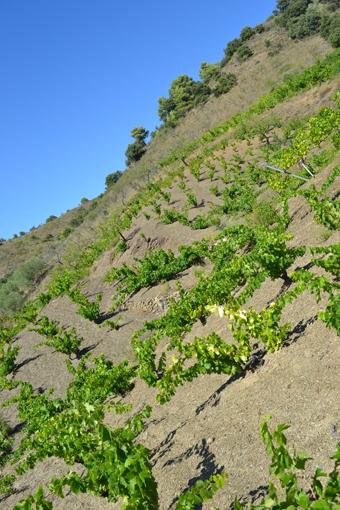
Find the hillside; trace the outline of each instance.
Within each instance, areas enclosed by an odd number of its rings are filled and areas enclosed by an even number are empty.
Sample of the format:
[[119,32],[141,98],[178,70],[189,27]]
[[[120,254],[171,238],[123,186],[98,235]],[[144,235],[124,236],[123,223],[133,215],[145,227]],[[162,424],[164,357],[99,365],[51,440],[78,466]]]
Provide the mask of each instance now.
[[39,258],[45,262],[22,293],[23,300],[15,313],[0,316],[0,371],[1,395],[0,425],[1,509],[162,509],[193,510],[199,508],[293,508],[340,510],[340,343],[339,291],[340,161],[340,49],[334,49],[320,34],[294,39],[270,18],[265,29],[247,41],[253,55],[242,63],[234,55],[222,67],[222,72],[236,74],[238,83],[227,93],[211,97],[188,112],[175,127],[164,126],[149,143],[144,156],[126,170],[117,183],[100,196],[18,238],[5,241],[0,247],[0,273],[3,287],[30,260]]
[[[239,63],[235,57],[223,68],[225,73],[234,72],[238,79],[237,85],[228,93],[216,98],[212,97],[205,103],[192,110],[177,127],[163,131],[151,141],[147,152],[142,159],[129,168],[117,184],[101,196],[78,207],[51,221],[46,223],[19,237],[11,239],[0,245],[0,278],[14,270],[27,259],[27,252],[32,257],[42,257],[53,269],[65,251],[75,246],[79,250],[79,243],[83,246],[95,239],[98,225],[119,206],[123,205],[121,201],[138,187],[140,178],[146,180],[150,172],[157,175],[160,170],[159,161],[172,150],[201,135],[208,129],[246,108],[262,95],[268,92],[286,76],[305,68],[332,50],[331,46],[318,35],[294,42],[289,38],[286,31],[268,22],[268,31],[255,36],[251,43],[254,54],[248,61]],[[265,41],[270,41],[270,48],[266,47]],[[271,56],[272,47],[277,50]],[[256,78],[256,88],[252,85]]]

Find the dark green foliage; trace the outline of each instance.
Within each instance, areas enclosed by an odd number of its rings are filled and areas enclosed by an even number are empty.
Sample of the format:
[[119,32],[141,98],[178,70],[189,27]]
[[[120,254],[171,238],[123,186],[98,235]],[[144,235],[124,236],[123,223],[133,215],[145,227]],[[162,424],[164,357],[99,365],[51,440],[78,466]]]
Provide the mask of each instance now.
[[107,175],[105,180],[105,184],[106,190],[107,190],[121,178],[122,172],[118,170],[119,171],[116,171]]
[[186,75],[181,75],[173,81],[169,90],[169,96],[159,98],[159,103],[158,114],[160,118],[166,125],[173,126],[182,118],[195,106],[207,100],[210,94],[210,88],[204,83],[197,81]]
[[278,15],[276,20],[279,25],[287,29],[290,36],[294,39],[301,39],[307,36],[320,32],[323,37],[328,40],[333,47],[340,47],[340,23],[337,19],[339,15],[328,14],[339,8],[340,4],[338,0],[331,1],[325,0],[321,3],[325,4],[326,9],[322,8],[320,4],[311,0],[282,0],[277,2],[277,11]]
[[126,163],[128,167],[132,163],[137,162],[143,155],[146,151],[147,146],[146,142],[146,138],[148,137],[149,132],[143,127],[136,127],[131,130],[131,135],[135,140],[133,143],[129,144],[125,153],[126,157]]
[[263,33],[266,29],[264,24],[259,24],[255,26],[255,32],[258,33]]
[[227,93],[237,84],[237,80],[236,76],[232,73],[227,73],[229,74],[221,74],[218,78],[216,84],[216,85],[212,90],[213,94],[217,97],[223,94]]
[[287,18],[295,18],[305,13],[309,4],[312,3],[312,0],[290,0],[287,8],[285,12]]
[[[221,66],[222,66],[229,62],[233,55],[236,53],[238,54],[238,58],[240,59],[240,54],[244,53],[249,50],[240,50],[241,46],[245,46],[244,43],[253,37],[257,33],[262,33],[265,29],[264,24],[259,24],[254,28],[247,26],[243,28],[240,34],[240,38],[236,38],[229,42],[224,50],[224,56],[221,62]],[[242,61],[246,59],[245,57]]]
[[247,45],[243,44],[243,45],[239,47],[236,53],[239,61],[242,62],[246,61],[247,60],[253,55],[253,51]]
[[81,225],[84,221],[86,216],[87,216],[88,212],[89,211],[84,208],[81,207],[76,210],[76,216],[71,219],[70,224],[71,227],[76,228]]
[[321,35],[330,42],[331,45],[336,48],[340,47],[340,14],[336,14],[338,15],[325,16],[322,18],[321,27]]
[[277,11],[280,13],[282,13],[286,11],[288,7],[290,0],[277,0]]
[[52,215],[51,215],[46,219],[46,223],[48,223],[58,218],[56,217],[58,216]]
[[229,62],[232,57],[236,52],[242,44],[241,40],[237,38],[236,38],[229,42],[224,50],[224,57],[221,62],[222,66]]
[[308,8],[305,14],[302,15],[291,20],[287,28],[290,36],[294,39],[301,39],[307,36],[317,33],[320,29],[322,16],[320,10],[316,7],[311,6],[311,8]]
[[241,30],[240,37],[242,43],[250,39],[256,32],[256,30],[248,26],[246,26]]

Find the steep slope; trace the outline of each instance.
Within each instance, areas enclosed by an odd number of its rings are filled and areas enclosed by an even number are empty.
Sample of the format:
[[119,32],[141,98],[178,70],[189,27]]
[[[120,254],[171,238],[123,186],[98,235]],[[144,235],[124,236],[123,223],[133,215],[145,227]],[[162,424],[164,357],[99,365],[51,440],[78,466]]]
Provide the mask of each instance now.
[[[314,457],[300,473],[302,492],[291,485],[287,499],[281,492],[278,498],[293,507],[338,509],[340,473],[333,474],[333,492],[308,491],[316,465],[329,473],[335,461],[330,460],[340,439],[339,366],[339,287],[340,55],[316,36],[297,43],[289,42],[286,49],[274,56],[275,64],[262,55],[264,41],[261,33],[253,40],[255,56],[244,67],[231,60],[228,69],[237,68],[240,87],[188,114],[166,143],[156,137],[142,161],[129,169],[116,187],[101,198],[100,206],[114,211],[100,228],[85,234],[82,242],[60,259],[57,271],[40,282],[31,301],[12,319],[3,318],[0,331],[1,351],[0,365],[1,403],[11,400],[1,411],[2,508],[109,509],[190,509],[206,507],[207,488],[181,506],[179,499],[198,482],[228,471],[228,483],[213,496],[214,506],[241,508],[270,495],[265,504],[270,509],[277,503],[269,485],[268,458],[258,432],[259,424],[269,413],[275,423],[289,422],[288,443]],[[295,462],[301,468],[304,461],[290,461],[280,443],[277,472],[290,481]],[[101,221],[100,214],[90,220],[89,215],[71,236],[75,237]],[[286,71],[299,70],[283,83],[278,79],[289,54]],[[137,192],[127,187],[127,179],[139,177]],[[314,49],[301,65],[300,57],[303,48]],[[273,41],[286,35],[273,27]],[[154,157],[159,165],[147,176]],[[321,62],[313,65],[315,57],[328,54]],[[267,82],[270,68],[276,86]],[[39,492],[30,498],[41,484],[47,499]],[[257,75],[258,89],[253,86],[246,69],[253,80]],[[122,207],[115,202],[119,196],[125,200]],[[234,105],[227,108],[227,95]],[[195,144],[185,144],[195,135]],[[287,464],[282,468],[280,454]],[[200,127],[191,131],[194,122]]]
[[[331,46],[318,35],[294,42],[289,38],[285,30],[278,28],[270,20],[267,24],[267,32],[255,35],[250,44],[254,54],[249,60],[240,64],[235,57],[223,69],[226,73],[231,72],[237,76],[238,83],[230,92],[217,98],[212,97],[208,102],[192,110],[176,128],[166,130],[150,142],[147,152],[143,158],[126,171],[118,183],[102,195],[52,220],[17,238],[11,239],[0,245],[0,278],[12,272],[29,257],[39,257],[47,261],[51,270],[58,264],[65,252],[79,249],[95,239],[98,226],[110,214],[137,188],[141,178],[146,179],[149,174],[156,175],[160,170],[159,161],[172,150],[203,134],[206,130],[248,107],[252,103],[291,73],[304,69],[332,50]],[[273,55],[265,42],[270,40],[271,48],[277,48]]]

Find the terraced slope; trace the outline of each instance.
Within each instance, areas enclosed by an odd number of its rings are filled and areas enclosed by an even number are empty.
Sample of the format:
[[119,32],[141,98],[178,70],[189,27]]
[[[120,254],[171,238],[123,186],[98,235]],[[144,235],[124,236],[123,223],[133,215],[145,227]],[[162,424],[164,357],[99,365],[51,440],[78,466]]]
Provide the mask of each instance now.
[[[315,458],[302,472],[302,488],[309,489],[308,478],[317,465],[329,473],[334,463],[329,458],[335,451],[340,438],[339,403],[339,194],[340,142],[339,52],[335,52],[320,64],[294,78],[202,136],[194,146],[172,153],[157,177],[146,184],[108,219],[98,238],[56,272],[12,323],[1,324],[1,366],[2,402],[12,398],[12,404],[0,411],[9,428],[4,433],[2,457],[4,494],[2,508],[98,509],[115,508],[145,509],[198,508],[209,490],[184,504],[183,496],[196,482],[224,472],[230,473],[226,486],[215,494],[212,504],[225,509],[237,498],[243,506],[271,494],[266,507],[275,507],[276,502],[269,484],[268,460],[257,429],[264,416],[271,414],[275,423],[290,423],[289,442]],[[315,502],[336,510],[339,504],[339,476],[336,472],[331,491],[302,492],[291,486],[286,501],[293,507],[318,508]],[[281,474],[300,463],[287,460],[284,468],[278,463]],[[27,499],[42,484],[46,501],[38,491],[34,501]]]

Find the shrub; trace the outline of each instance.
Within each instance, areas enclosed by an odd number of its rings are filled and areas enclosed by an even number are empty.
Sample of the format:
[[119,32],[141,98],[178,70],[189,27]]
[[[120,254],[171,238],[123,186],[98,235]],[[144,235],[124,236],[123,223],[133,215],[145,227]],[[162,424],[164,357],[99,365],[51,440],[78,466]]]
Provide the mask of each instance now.
[[291,20],[288,26],[288,31],[290,36],[294,39],[298,38],[301,39],[307,36],[317,33],[320,29],[322,16],[318,8],[313,7],[308,9],[304,15],[298,17]]
[[211,80],[217,80],[220,75],[220,66],[217,64],[211,64],[204,62],[203,62],[200,69],[199,74],[200,77],[203,82],[208,82]]
[[51,215],[46,219],[46,223],[48,223],[58,218],[56,217],[58,216],[52,215]]
[[333,47],[340,47],[340,14],[336,15],[330,16],[327,15],[322,17],[320,29],[320,33],[322,37],[329,41]]
[[217,83],[217,84],[213,89],[213,94],[217,97],[225,93],[227,93],[237,84],[237,80],[236,76],[232,73],[227,73],[229,74],[222,75],[218,78]]
[[229,62],[232,57],[242,44],[241,40],[237,38],[235,38],[227,44],[226,48],[224,50],[224,57],[221,62],[222,66]]
[[59,241],[60,240],[63,240],[67,238],[72,232],[72,228],[68,227],[64,229],[58,236]]
[[255,30],[252,28],[248,26],[247,26],[243,28],[240,34],[240,38],[242,42],[242,43],[248,40],[255,34]]
[[118,170],[119,171],[116,171],[107,175],[105,181],[105,187],[107,191],[113,184],[114,184],[119,180],[122,175],[122,172]]
[[266,29],[264,24],[259,24],[255,26],[255,32],[258,33],[263,33]]
[[237,53],[238,60],[241,62],[243,62],[250,58],[253,54],[253,52],[247,45],[243,45],[238,48]]

